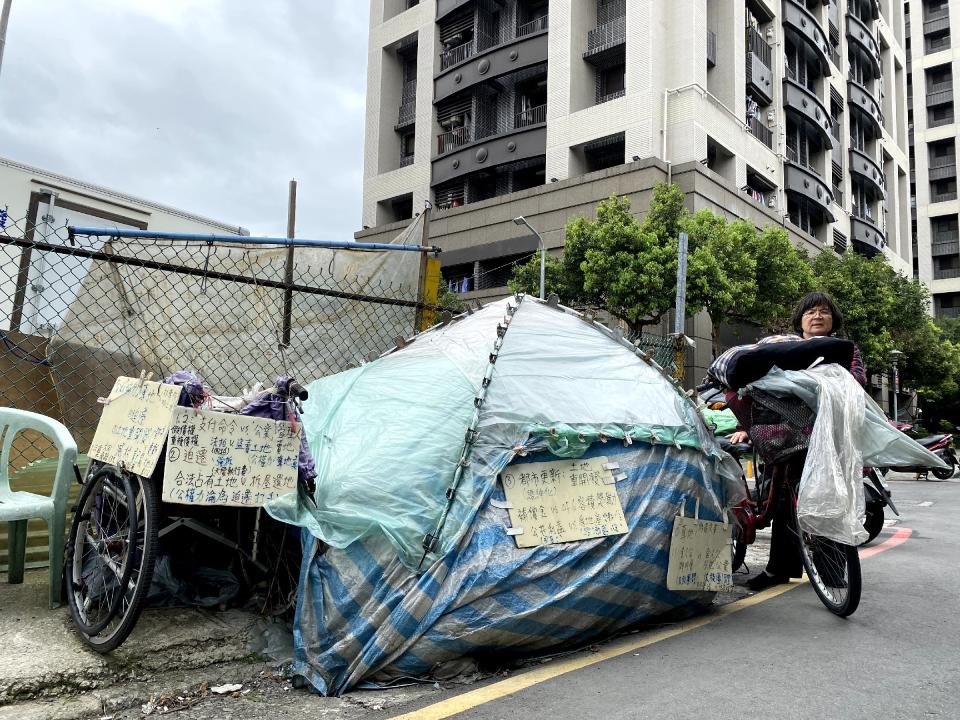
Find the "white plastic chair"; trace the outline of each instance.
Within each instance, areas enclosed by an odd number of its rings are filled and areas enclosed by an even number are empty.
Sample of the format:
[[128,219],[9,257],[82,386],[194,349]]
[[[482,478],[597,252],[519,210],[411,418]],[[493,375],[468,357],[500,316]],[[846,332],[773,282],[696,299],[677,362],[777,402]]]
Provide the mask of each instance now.
[[[41,518],[46,522],[49,530],[50,604],[52,608],[60,605],[64,556],[64,541],[68,493],[73,474],[73,467],[77,460],[77,447],[69,431],[61,423],[40,414],[11,408],[0,408],[0,437],[3,441],[0,457],[0,522],[8,522],[8,580],[10,584],[22,583],[26,552],[27,523],[30,518]],[[58,449],[59,457],[51,497],[21,491],[15,492],[10,489],[9,469],[11,448],[16,435],[25,429],[41,433],[50,439]]]

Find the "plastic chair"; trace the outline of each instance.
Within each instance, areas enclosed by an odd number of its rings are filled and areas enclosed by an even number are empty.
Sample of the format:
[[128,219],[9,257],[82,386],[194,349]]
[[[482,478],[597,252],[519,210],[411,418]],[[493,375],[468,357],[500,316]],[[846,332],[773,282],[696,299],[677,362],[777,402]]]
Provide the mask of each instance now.
[[[77,447],[69,431],[61,423],[40,414],[9,408],[0,408],[0,422],[3,444],[0,454],[0,522],[8,521],[8,581],[12,584],[22,583],[26,552],[27,523],[30,518],[41,518],[46,522],[49,529],[50,607],[57,607],[61,602],[65,528],[68,493],[77,457]],[[48,497],[27,492],[11,491],[8,473],[11,449],[15,436],[23,430],[34,430],[51,439],[60,454],[53,485],[52,495]]]

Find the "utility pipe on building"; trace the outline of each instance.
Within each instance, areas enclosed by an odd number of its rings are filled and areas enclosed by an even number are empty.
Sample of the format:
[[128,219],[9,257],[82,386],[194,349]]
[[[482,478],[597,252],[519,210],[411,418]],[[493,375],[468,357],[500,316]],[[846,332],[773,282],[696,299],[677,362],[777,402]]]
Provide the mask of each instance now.
[[6,39],[8,25],[11,8],[12,0],[4,0],[3,2],[2,11],[0,11],[0,69],[2,69],[2,63]]

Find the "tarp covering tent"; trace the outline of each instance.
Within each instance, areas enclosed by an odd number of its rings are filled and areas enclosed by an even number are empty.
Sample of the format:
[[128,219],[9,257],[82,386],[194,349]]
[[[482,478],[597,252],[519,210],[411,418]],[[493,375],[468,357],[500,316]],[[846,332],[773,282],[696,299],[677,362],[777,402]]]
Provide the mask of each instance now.
[[[571,643],[581,644],[668,611],[693,612],[712,601],[712,593],[675,593],[665,588],[671,526],[680,505],[688,499],[699,500],[703,519],[715,519],[741,499],[737,465],[719,450],[692,403],[661,370],[617,334],[572,312],[525,297],[497,302],[418,336],[416,340],[373,362],[311,383],[303,420],[318,472],[315,502],[289,495],[268,508],[275,517],[304,526],[317,540],[308,543],[301,575],[295,630],[295,669],[324,694],[338,694],[362,681],[425,675],[442,663],[464,656],[543,653]],[[510,464],[603,456],[616,463],[625,477],[611,486],[623,510],[628,530],[623,534],[522,549],[511,535],[500,474]]]

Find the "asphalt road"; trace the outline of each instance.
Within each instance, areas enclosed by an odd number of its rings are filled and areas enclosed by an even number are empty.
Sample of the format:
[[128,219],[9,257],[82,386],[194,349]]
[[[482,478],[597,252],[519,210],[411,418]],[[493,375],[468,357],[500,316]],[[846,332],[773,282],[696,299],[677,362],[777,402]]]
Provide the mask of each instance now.
[[799,585],[775,597],[673,637],[543,681],[500,698],[495,683],[484,690],[489,701],[455,715],[445,713],[464,706],[464,697],[403,709],[410,718],[450,717],[482,719],[547,718],[558,720],[653,718],[846,718],[960,718],[960,602],[960,570],[960,482],[891,482],[902,517],[875,541],[876,546],[906,527],[913,531],[906,542],[863,559],[864,595],[857,613],[843,621],[822,607],[809,584]]
[[[862,562],[864,581],[863,598],[857,613],[844,621],[824,609],[808,584],[796,583],[753,596],[740,588],[739,599],[689,623],[634,634],[584,652],[476,683],[412,688],[383,692],[353,692],[344,698],[324,698],[272,681],[246,685],[244,691],[231,696],[206,696],[172,715],[180,720],[310,717],[423,720],[448,717],[499,720],[539,719],[572,720],[653,718],[760,719],[802,718],[833,719],[960,718],[960,602],[960,570],[960,481],[934,482],[892,480],[891,487],[902,517],[884,530]],[[114,714],[117,720],[144,716],[139,708]]]

